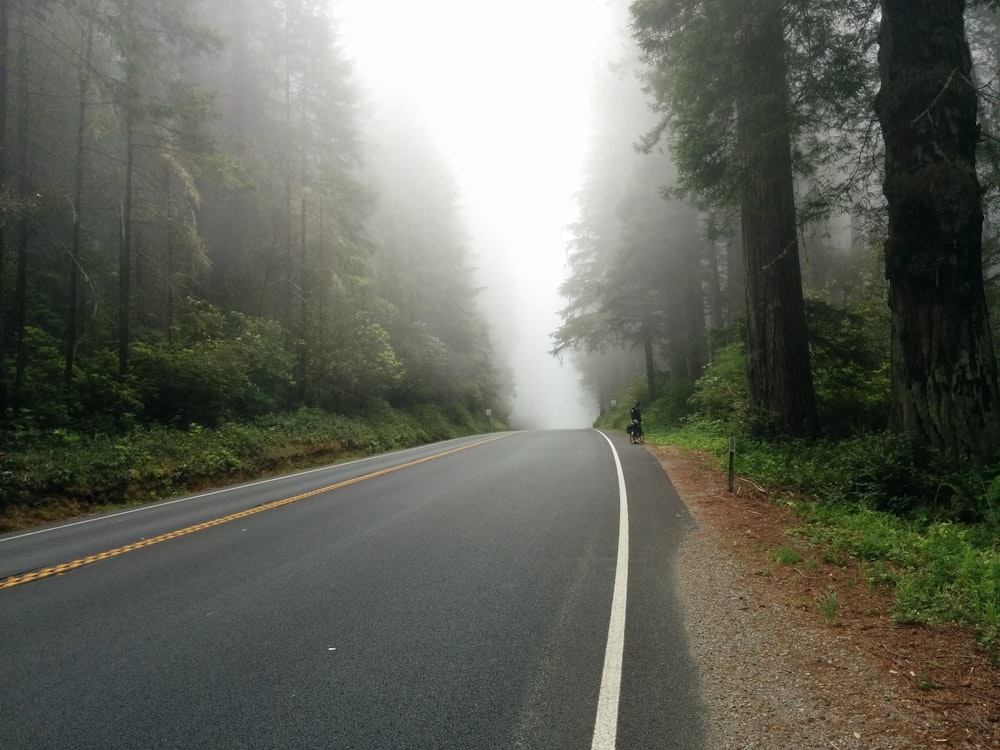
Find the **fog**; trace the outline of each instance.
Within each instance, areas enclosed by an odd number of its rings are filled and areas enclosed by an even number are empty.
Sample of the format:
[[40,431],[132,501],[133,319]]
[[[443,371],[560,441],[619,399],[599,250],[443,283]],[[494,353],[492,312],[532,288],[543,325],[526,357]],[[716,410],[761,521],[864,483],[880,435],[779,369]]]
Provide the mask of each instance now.
[[577,373],[548,354],[562,301],[557,290],[564,277],[568,227],[577,217],[574,195],[580,186],[581,169],[592,121],[591,88],[596,68],[606,65],[614,26],[608,0],[511,0],[499,6],[460,0],[337,0],[340,40],[377,115],[379,104],[404,96],[419,107],[459,185],[458,203],[465,219],[472,257],[484,289],[480,299],[494,332],[498,363],[512,369],[516,390],[511,421],[516,428],[562,428],[590,426],[597,413],[597,405],[580,390]]

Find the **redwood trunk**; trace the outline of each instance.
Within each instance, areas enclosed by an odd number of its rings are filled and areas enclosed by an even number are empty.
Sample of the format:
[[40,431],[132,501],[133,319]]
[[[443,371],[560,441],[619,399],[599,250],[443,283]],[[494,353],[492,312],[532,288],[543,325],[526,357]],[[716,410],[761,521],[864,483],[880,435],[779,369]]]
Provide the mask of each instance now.
[[888,237],[884,251],[892,325],[892,430],[954,457],[986,462],[993,458],[1000,431],[996,364],[988,321],[983,281],[981,239],[983,216],[975,159],[977,143],[977,93],[971,81],[971,58],[964,30],[964,0],[882,0],[879,61],[882,86],[876,104],[886,145],[884,193],[888,203]]
[[797,236],[781,3],[774,0],[747,0],[740,42],[744,74],[739,102],[738,127],[740,153],[743,159],[744,185],[741,208],[744,267],[746,286],[748,397],[759,421],[756,426],[795,436],[815,436],[819,429],[808,347]]
[[[9,6],[5,0],[0,0],[0,191],[8,191],[7,176],[7,131],[6,127],[8,94],[9,30]],[[8,217],[6,210],[0,207],[0,427],[7,421],[8,394],[6,368],[6,352],[5,335],[6,319],[4,313],[6,305],[5,295],[6,279],[6,228]]]

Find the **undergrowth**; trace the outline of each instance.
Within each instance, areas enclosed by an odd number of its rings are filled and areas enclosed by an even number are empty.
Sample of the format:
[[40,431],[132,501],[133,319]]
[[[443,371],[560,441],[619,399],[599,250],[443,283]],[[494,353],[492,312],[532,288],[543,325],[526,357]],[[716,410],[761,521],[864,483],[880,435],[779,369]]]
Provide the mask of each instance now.
[[383,405],[373,408],[364,419],[338,415],[312,409],[260,418],[250,423],[228,423],[213,429],[190,423],[185,430],[163,426],[137,428],[126,435],[83,434],[66,430],[7,433],[0,457],[0,532],[72,515],[143,502],[210,486],[249,479],[327,462],[403,448],[481,431],[484,426],[463,413],[450,414],[428,405],[407,413]]
[[[774,500],[796,507],[803,525],[790,531],[824,549],[824,555],[861,561],[870,585],[894,588],[894,618],[899,622],[927,624],[952,623],[970,628],[993,658],[1000,659],[1000,480],[997,467],[955,469],[938,463],[889,434],[869,432],[838,440],[772,442],[742,437],[736,438],[735,472],[768,490]],[[699,421],[645,426],[648,442],[674,445],[715,455],[723,472],[727,469],[730,437],[726,422]]]

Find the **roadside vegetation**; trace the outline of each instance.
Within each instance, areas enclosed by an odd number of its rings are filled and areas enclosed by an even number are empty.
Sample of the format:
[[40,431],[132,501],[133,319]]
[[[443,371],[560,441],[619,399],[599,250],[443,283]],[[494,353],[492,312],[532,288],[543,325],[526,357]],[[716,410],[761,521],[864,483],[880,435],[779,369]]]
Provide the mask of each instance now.
[[[990,0],[950,5],[924,0],[895,4],[639,0],[629,3],[627,43],[634,75],[610,69],[600,91],[609,118],[600,119],[568,255],[569,277],[561,289],[565,302],[552,351],[573,361],[601,409],[600,425],[623,431],[632,402],[642,401],[647,440],[707,451],[726,468],[732,438],[737,473],[800,514],[794,534],[823,546],[823,559],[861,561],[872,586],[892,587],[896,619],[917,623],[951,622],[970,627],[995,656],[1000,638],[1000,385],[994,344],[1000,327],[1000,182],[1000,104],[995,86],[1000,3]],[[837,617],[837,596],[827,591],[820,605],[827,620]],[[794,558],[792,545],[774,558],[775,565]],[[944,122],[964,122],[966,130],[937,128]],[[952,86],[957,76],[973,85]]]
[[[823,548],[825,560],[859,560],[871,587],[888,587],[894,591],[893,617],[901,623],[952,623],[970,628],[993,658],[1000,658],[1000,464],[957,466],[886,431],[870,427],[810,440],[754,435],[747,431],[744,369],[741,345],[723,349],[693,387],[664,381],[661,397],[643,409],[647,442],[674,445],[716,456],[720,472],[728,469],[730,437],[735,439],[735,472],[766,490],[773,502],[793,506],[802,524],[788,532]],[[879,367],[847,373],[830,359],[825,366],[816,366],[817,384],[839,380],[838,389],[826,389],[821,408],[851,415],[853,421],[878,423],[888,395]],[[644,398],[645,381],[638,378],[620,404],[601,418],[600,425],[622,431],[627,421],[627,405]],[[846,361],[860,361],[849,348],[840,351]],[[841,412],[846,401],[854,406]]]
[[[234,15],[230,2],[87,2],[50,0],[0,4],[0,469],[0,530],[285,470],[491,429],[507,420],[513,380],[494,352],[495,329],[484,313],[474,254],[456,196],[456,179],[432,135],[404,105],[377,117],[365,115],[371,93],[353,74],[331,3],[259,2]],[[283,76],[253,61],[281,59]]]
[[218,486],[318,465],[506,427],[498,421],[477,416],[464,409],[446,410],[436,406],[415,407],[405,411],[378,403],[371,406],[364,418],[332,414],[314,408],[267,416],[243,423],[231,422],[210,429],[192,422],[185,428],[160,425],[138,425],[128,432],[94,434],[62,429],[45,431],[26,430],[8,435],[7,452],[0,455],[0,533],[51,521],[156,500],[211,486]]

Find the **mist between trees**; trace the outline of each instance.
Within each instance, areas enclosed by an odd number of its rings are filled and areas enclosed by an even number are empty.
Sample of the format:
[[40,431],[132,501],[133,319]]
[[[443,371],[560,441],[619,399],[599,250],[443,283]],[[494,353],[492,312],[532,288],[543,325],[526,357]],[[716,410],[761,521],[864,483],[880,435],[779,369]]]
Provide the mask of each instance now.
[[[512,377],[492,350],[490,325],[477,306],[477,291],[451,176],[414,114],[402,108],[376,124],[363,112],[364,95],[337,43],[336,4],[295,0],[8,0],[0,6],[0,411],[5,432],[69,428],[120,432],[148,424],[208,426],[306,407],[359,416],[373,405],[431,405],[505,421],[513,394]],[[650,399],[672,389],[681,408],[735,421],[758,434],[812,437],[886,428],[959,461],[990,462],[1000,439],[1000,410],[992,334],[997,254],[996,79],[1000,49],[995,3],[924,0],[781,2],[777,0],[640,0],[620,7],[621,52],[597,83],[595,131],[569,254],[562,325],[553,335],[553,353],[569,356],[603,410],[638,372]]]
[[996,328],[998,245],[998,72],[1000,68],[1000,21],[994,3],[918,0],[783,2],[776,0],[638,0],[621,9],[621,55],[598,87],[597,124],[570,253],[562,325],[554,334],[553,352],[574,361],[603,411],[627,397],[657,400],[661,419],[702,418],[759,436],[814,438],[888,429],[914,446],[960,464],[993,462],[1000,437],[1000,408],[992,333]]
[[477,292],[449,173],[412,112],[400,111],[376,123],[363,108],[364,95],[336,41],[335,3],[268,0],[5,0],[0,6],[0,217],[0,416],[8,435],[49,429],[125,432],[142,425],[212,426],[305,407],[361,416],[384,404],[403,410],[433,405],[472,425],[505,422],[513,385],[493,356],[490,330],[476,303]]

